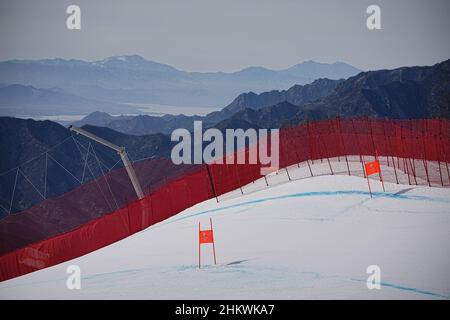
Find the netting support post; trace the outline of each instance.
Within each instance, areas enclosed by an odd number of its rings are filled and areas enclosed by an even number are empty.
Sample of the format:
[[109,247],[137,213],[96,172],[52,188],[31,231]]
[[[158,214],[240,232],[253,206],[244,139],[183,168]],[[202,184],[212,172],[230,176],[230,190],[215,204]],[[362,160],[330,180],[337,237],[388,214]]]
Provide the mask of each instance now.
[[289,181],[291,181],[291,178],[288,171],[287,167],[285,168]]
[[403,154],[403,162],[405,171],[408,177],[408,182],[410,186],[411,184],[409,170],[408,165],[406,159],[406,154],[404,145],[403,140],[403,135],[401,132],[401,138],[400,136],[402,148]]
[[345,144],[344,139],[342,135],[342,131],[340,122],[340,118],[338,117],[337,119],[339,134],[341,141],[343,149],[345,159],[348,171],[348,175],[350,176],[350,172],[348,160],[347,153],[345,146]]
[[395,163],[394,157],[392,156],[391,156],[393,164],[394,174],[395,172],[396,183],[399,184],[397,173]]
[[416,177],[416,172],[414,163],[414,159],[413,157],[411,162],[411,158],[408,158],[409,162],[411,166],[412,173],[413,173],[414,180],[416,185],[418,185]]
[[441,169],[440,160],[438,160],[439,174],[440,176],[441,186],[444,186],[443,181]]
[[217,264],[216,259],[215,242],[214,232],[213,230],[212,219],[210,216],[210,224],[211,230],[213,237],[212,237],[213,239],[212,243],[213,249],[214,263]]
[[264,175],[264,179],[267,187],[269,186],[266,175]]
[[448,163],[446,162],[445,161],[447,172],[449,182],[450,184],[450,174],[448,166]]
[[[200,240],[199,238],[198,249],[198,264],[200,270],[201,267],[201,245]],[[201,229],[200,222],[199,222],[198,226],[199,234],[200,234]]]
[[422,158],[425,171],[427,177],[427,181],[430,188],[431,187],[431,183],[429,177],[428,171],[428,167],[426,161],[423,156],[422,154]]
[[206,164],[207,171],[210,182],[214,197],[215,197],[217,203],[219,202],[218,199],[214,184],[214,182],[211,174],[210,169],[208,164]]
[[331,164],[329,158],[327,158],[327,159],[331,173],[331,175],[334,175],[334,172],[333,172]]
[[307,165],[308,165],[311,176],[312,177],[313,177],[313,173],[311,167],[309,163],[309,161],[307,158]]

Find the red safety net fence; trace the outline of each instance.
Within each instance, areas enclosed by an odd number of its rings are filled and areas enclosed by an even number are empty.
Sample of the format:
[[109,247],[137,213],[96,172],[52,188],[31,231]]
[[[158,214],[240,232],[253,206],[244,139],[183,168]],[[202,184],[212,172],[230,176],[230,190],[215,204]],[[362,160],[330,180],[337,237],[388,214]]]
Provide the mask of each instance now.
[[[260,164],[230,164],[225,161],[202,165],[186,165],[176,166],[167,159],[145,161],[133,164],[141,183],[145,188],[145,198],[141,200],[134,199],[131,191],[123,187],[128,181],[123,168],[88,183],[56,199],[49,199],[23,212],[12,215],[0,221],[0,237],[2,254],[0,258],[0,282],[73,259],[113,243],[170,217],[193,205],[240,188],[262,177]],[[388,176],[386,181],[440,187],[450,187],[450,174],[448,166],[450,159],[450,121],[441,119],[391,120],[365,119],[333,119],[304,124],[279,130],[279,168],[285,168],[297,164],[328,160],[330,174],[340,173],[352,175],[363,174],[362,165],[369,157],[381,158],[381,163],[394,169],[395,175]],[[98,186],[102,179],[110,181],[111,194],[121,194],[120,207],[111,211],[106,205],[96,204],[100,200],[90,196],[89,190]],[[343,171],[333,170],[330,160],[336,158],[345,163]],[[250,146],[242,151],[247,159],[256,146]],[[58,227],[58,221],[52,223],[52,214],[56,214],[63,227]],[[237,157],[236,153],[227,157]],[[355,169],[355,162],[360,169]],[[64,219],[72,221],[68,224]]]
[[[124,207],[136,200],[136,195],[125,169],[123,167],[107,173],[104,175],[89,181],[60,196],[49,198],[25,210],[0,219],[0,255],[4,254],[23,247],[29,244],[44,240],[75,229],[84,224]],[[146,195],[171,181],[187,175],[194,170],[201,169],[201,166],[187,165],[174,165],[170,159],[160,158],[133,163],[137,176]]]

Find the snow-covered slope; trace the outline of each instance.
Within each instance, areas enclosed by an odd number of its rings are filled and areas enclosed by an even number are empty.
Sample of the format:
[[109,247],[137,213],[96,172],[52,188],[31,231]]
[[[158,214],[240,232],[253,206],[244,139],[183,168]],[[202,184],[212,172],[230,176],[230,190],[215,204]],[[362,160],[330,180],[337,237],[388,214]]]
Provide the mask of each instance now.
[[[319,298],[394,299],[398,298],[449,299],[450,293],[450,190],[446,189],[385,183],[386,193],[381,192],[381,183],[371,180],[375,195],[371,200],[367,188],[367,181],[361,177],[340,175],[305,178],[289,182],[284,171],[268,179],[273,186],[266,188],[262,179],[244,188],[244,196],[238,190],[220,199],[218,204],[214,199],[194,206],[171,218],[119,242],[87,255],[59,265],[0,283],[0,299],[31,298],[81,299],[124,298],[175,299],[238,299],[242,298],[265,299],[314,299]],[[203,269],[198,270],[198,221],[206,228],[213,217],[218,265],[212,265],[211,245],[203,245],[202,252]],[[81,290],[69,290],[66,286],[66,267],[74,264],[80,266],[82,274]],[[366,270],[370,264],[381,267],[381,290],[369,290],[366,285],[367,275]],[[299,169],[291,167],[288,171],[293,178]]]

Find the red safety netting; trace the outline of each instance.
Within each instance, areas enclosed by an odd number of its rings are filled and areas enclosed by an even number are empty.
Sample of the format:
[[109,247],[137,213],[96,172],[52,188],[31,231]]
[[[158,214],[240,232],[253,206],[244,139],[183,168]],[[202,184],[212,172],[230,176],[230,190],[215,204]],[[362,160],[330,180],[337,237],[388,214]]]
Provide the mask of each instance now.
[[[112,211],[96,202],[101,201],[90,195],[90,188],[97,187],[102,178],[88,183],[57,199],[49,199],[30,209],[2,220],[0,224],[0,237],[3,254],[0,258],[0,281],[15,277],[81,256],[124,238],[170,217],[195,204],[239,188],[261,177],[261,164],[230,164],[224,156],[223,163],[193,166],[175,166],[168,160],[153,160],[134,164],[140,180],[145,187],[146,195],[142,200],[135,200],[130,192],[123,189],[123,169],[110,173],[112,192],[122,193],[121,208]],[[379,157],[388,165],[407,174],[408,180],[400,183],[421,184],[432,186],[450,186],[450,175],[448,165],[450,161],[450,121],[441,119],[399,120],[366,119],[334,119],[305,124],[280,130],[280,168],[307,161],[339,157],[358,156],[362,163],[364,157]],[[58,217],[66,218],[73,222],[57,229],[44,219],[52,220],[51,209],[62,212]],[[9,238],[16,234],[23,234],[25,238],[22,242],[11,244]],[[247,159],[254,145],[243,150]],[[394,182],[399,183],[396,173]],[[31,239],[27,232],[34,235]],[[31,224],[22,224],[29,220]],[[80,198],[85,205],[80,205]]]

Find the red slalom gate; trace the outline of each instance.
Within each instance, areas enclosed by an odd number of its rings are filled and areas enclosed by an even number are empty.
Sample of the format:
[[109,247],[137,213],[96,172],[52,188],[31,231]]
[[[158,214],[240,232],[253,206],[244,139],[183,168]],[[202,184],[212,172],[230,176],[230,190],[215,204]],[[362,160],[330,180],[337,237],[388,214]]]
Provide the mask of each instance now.
[[204,244],[212,244],[214,260],[214,264],[217,264],[216,259],[215,245],[214,238],[212,220],[212,218],[210,218],[210,229],[202,230],[201,229],[201,225],[199,221],[199,243],[198,250],[199,248],[198,256],[199,270],[201,267],[201,245]]
[[[18,249],[4,253],[0,257],[0,281],[2,281],[76,258],[122,239],[149,226],[166,219],[195,204],[218,196],[241,187],[261,177],[261,164],[219,164],[215,163],[198,167],[178,174],[172,180],[160,179],[148,188],[144,199],[132,201],[118,209],[91,220],[80,224],[56,235],[50,234],[40,241],[29,243]],[[301,162],[350,155],[360,156],[363,173],[370,172],[370,168],[364,168],[363,156],[375,156],[378,162],[377,149],[381,157],[390,157],[395,168],[415,178],[420,175],[431,186],[450,186],[450,172],[448,166],[450,159],[450,121],[438,119],[394,120],[360,118],[356,119],[333,119],[309,123],[280,130],[280,169]],[[36,221],[36,215],[31,215],[33,208],[0,220],[0,248],[8,239],[12,226],[20,225],[21,221]],[[23,224],[22,229],[13,229],[16,234],[30,232],[29,224]],[[74,190],[71,194],[70,209],[76,213],[73,206],[78,190]],[[413,159],[421,159],[425,170],[419,172]],[[145,181],[152,178],[151,170],[146,170]],[[168,165],[159,159],[158,168],[163,168]],[[428,168],[427,161],[433,161],[434,168]],[[55,199],[47,199],[45,203],[55,202]],[[148,168],[155,167],[149,162]],[[47,207],[41,204],[42,211]],[[44,230],[33,230],[37,233]],[[420,183],[420,178],[414,181]]]
[[366,175],[368,186],[371,198],[372,198],[372,193],[369,178],[370,175],[377,173],[379,174],[380,179],[382,183],[383,191],[385,191],[384,184],[382,177],[381,169],[380,164],[378,160],[377,160],[367,163],[364,164],[364,167]]

